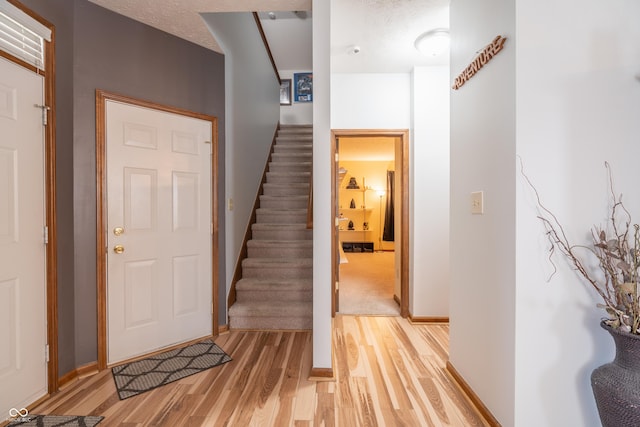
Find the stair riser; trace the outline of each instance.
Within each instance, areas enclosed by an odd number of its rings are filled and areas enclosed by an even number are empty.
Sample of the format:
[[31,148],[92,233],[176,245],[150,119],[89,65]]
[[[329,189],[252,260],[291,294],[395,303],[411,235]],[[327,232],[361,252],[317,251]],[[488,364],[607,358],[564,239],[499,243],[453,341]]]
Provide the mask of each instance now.
[[267,209],[306,209],[309,202],[309,197],[260,197],[260,207]]
[[313,144],[313,137],[312,135],[290,134],[292,135],[278,135],[276,138],[276,145],[283,145],[304,144]]
[[310,179],[310,172],[296,172],[292,173],[280,172],[276,173],[272,172],[267,172],[267,183],[281,184],[294,183],[309,183]]
[[274,162],[269,162],[269,172],[310,172],[312,167],[311,163],[303,162],[292,163]]
[[300,144],[313,145],[313,135],[304,135],[300,134],[296,135],[294,133],[290,135],[280,135],[276,136],[276,145],[291,145]]
[[303,302],[307,302],[312,301],[312,291],[258,291],[260,290],[252,291],[244,291],[236,290],[236,297],[238,302],[248,302],[253,301],[257,302],[280,301]]
[[313,138],[313,134],[312,130],[307,131],[303,130],[281,130],[277,135],[276,137],[285,139],[290,138],[305,138],[309,139]]
[[292,131],[282,132],[282,131],[277,134],[276,138],[278,139],[282,139],[301,138],[310,140],[314,137],[312,132]]
[[313,277],[312,268],[300,266],[290,266],[278,268],[266,268],[263,266],[242,266],[242,277],[250,279],[252,278],[256,278],[272,280],[279,279],[309,279]]
[[312,328],[313,320],[310,314],[309,317],[301,318],[293,318],[289,317],[285,318],[277,317],[230,317],[230,329],[252,329],[267,330],[271,329],[282,330],[304,330]]
[[309,185],[293,186],[289,187],[285,186],[270,186],[269,184],[265,184],[263,188],[264,188],[264,195],[271,196],[295,196],[308,195],[309,191]]
[[306,209],[308,204],[308,197],[302,198],[301,199],[284,197],[280,197],[276,198],[260,198],[260,208],[286,209]]
[[274,149],[274,153],[283,153],[283,154],[287,153],[308,154],[312,154],[312,146],[308,144],[298,143],[300,144],[292,143],[287,143],[283,144],[281,143],[275,145]]
[[279,133],[306,133],[311,134],[313,131],[313,127],[311,124],[293,125],[292,125],[282,124],[279,129]]
[[281,214],[265,213],[261,213],[257,212],[257,223],[264,224],[299,224],[306,223],[307,219],[307,215],[306,212],[302,214],[285,213]]
[[286,258],[312,258],[313,254],[313,250],[312,247],[301,248],[291,247],[248,247],[248,256],[251,258],[277,258],[281,257]]
[[280,153],[274,152],[271,157],[272,161],[277,162],[288,162],[292,163],[301,162],[312,162],[312,153]]
[[252,235],[253,239],[260,240],[276,240],[280,241],[285,240],[312,240],[312,230],[303,229],[305,230],[253,230]]

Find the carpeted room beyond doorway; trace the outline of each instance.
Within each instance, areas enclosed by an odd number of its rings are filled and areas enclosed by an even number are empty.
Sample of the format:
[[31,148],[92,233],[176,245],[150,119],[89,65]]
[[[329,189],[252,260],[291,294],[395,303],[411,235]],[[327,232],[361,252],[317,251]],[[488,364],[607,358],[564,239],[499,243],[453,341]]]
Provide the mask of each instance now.
[[348,314],[398,316],[400,311],[398,304],[394,300],[394,268],[395,253],[387,251],[370,253],[364,252],[345,253],[348,262],[340,264],[340,290],[339,313]]

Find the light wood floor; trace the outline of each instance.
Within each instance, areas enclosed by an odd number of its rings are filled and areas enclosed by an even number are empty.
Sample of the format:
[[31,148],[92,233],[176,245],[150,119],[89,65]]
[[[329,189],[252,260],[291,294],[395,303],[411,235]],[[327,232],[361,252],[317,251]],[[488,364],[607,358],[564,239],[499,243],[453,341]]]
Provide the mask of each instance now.
[[334,321],[334,381],[309,381],[312,346],[310,332],[258,332],[232,331],[215,338],[216,343],[232,357],[234,361],[123,401],[118,399],[110,369],[80,380],[32,410],[32,414],[104,415],[106,419],[97,427],[118,426],[127,427],[150,426],[437,426],[489,426],[445,372],[448,347],[448,324],[414,325],[399,317],[369,317],[338,315]]

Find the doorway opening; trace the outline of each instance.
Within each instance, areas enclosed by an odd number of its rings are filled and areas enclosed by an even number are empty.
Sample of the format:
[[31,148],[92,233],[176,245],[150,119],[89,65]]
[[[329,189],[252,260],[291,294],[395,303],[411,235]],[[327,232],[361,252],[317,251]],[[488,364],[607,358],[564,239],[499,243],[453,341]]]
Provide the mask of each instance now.
[[332,150],[335,159],[332,172],[332,211],[336,215],[335,228],[332,240],[333,255],[332,259],[333,287],[332,312],[344,314],[408,316],[408,130],[334,130],[332,134]]

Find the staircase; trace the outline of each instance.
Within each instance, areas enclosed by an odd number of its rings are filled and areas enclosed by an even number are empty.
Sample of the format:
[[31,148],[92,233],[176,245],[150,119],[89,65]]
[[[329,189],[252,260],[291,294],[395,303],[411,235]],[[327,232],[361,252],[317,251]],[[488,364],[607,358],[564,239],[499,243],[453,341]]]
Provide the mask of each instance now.
[[230,329],[282,329],[295,330],[312,329],[312,230],[307,228],[307,210],[312,160],[312,126],[281,126],[276,137],[276,141],[267,172],[267,177],[256,213],[256,221],[252,226],[252,237],[247,244],[248,257],[242,261],[242,278],[236,283],[236,301],[229,309]]

